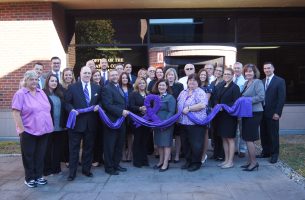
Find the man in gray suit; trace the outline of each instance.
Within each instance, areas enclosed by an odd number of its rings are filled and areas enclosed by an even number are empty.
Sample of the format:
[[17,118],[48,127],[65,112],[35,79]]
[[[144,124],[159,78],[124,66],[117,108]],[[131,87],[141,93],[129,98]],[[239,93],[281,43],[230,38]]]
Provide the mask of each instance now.
[[43,69],[44,67],[42,63],[37,62],[37,63],[34,64],[34,69],[36,72],[38,76],[38,81],[37,88],[43,89],[45,84],[45,79],[46,78],[42,77]]

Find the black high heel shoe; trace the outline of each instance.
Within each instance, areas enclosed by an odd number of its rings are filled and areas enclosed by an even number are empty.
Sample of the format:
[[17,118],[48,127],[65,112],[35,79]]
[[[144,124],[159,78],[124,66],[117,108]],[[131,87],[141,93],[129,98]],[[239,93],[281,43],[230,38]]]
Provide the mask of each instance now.
[[257,162],[256,165],[251,168],[246,168],[242,170],[244,171],[252,171],[256,169],[258,171],[259,164]]
[[163,163],[159,165],[157,164],[153,166],[153,169],[160,169],[162,167]]
[[240,168],[248,168],[250,165],[250,163],[240,166]]
[[159,171],[160,172],[164,172],[168,170],[169,168],[169,163],[165,169],[160,168]]

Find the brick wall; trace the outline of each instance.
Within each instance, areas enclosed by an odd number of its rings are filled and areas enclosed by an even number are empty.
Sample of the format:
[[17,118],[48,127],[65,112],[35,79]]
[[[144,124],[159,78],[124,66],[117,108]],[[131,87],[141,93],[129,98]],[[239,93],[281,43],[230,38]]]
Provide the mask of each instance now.
[[66,32],[65,25],[65,13],[64,9],[56,4],[48,2],[34,2],[30,3],[0,3],[0,71],[0,111],[6,110],[10,109],[13,94],[18,90],[20,80],[21,80],[25,71],[33,68],[33,64],[38,61],[45,64],[45,72],[50,71],[50,58],[53,56],[59,56],[62,61],[62,68],[66,67],[66,56],[67,44],[65,33]]

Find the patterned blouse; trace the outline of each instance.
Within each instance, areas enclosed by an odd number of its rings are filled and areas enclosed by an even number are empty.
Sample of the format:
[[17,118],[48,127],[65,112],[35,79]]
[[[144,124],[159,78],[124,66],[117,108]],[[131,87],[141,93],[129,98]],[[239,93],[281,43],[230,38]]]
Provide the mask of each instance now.
[[[206,94],[202,89],[198,87],[194,90],[193,91],[191,96],[188,96],[189,90],[190,89],[183,90],[180,94],[177,100],[178,100],[178,105],[177,103],[178,109],[178,110],[182,110],[186,107],[194,105],[200,103],[204,103],[202,104],[206,105],[208,104],[208,100]],[[193,112],[192,112],[195,117],[199,119],[203,120],[207,117],[206,108],[203,109],[199,111]],[[178,122],[184,125],[195,125],[187,116],[187,115],[182,114]]]

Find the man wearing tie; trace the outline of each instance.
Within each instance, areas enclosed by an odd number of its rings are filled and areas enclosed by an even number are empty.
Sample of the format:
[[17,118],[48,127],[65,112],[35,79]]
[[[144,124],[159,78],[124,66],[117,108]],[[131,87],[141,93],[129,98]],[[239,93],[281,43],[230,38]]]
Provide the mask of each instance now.
[[[122,152],[125,140],[125,122],[123,122],[121,127],[117,129],[112,129],[105,125],[104,126],[104,156],[105,172],[111,175],[117,175],[121,172],[128,170],[120,166],[119,164],[121,160],[122,156]],[[122,90],[119,86],[118,81],[119,78],[117,70],[109,70],[109,82],[104,88],[102,93],[103,99],[102,97],[102,102],[103,108],[111,121],[114,122],[122,116],[126,117],[129,113],[125,105],[124,95]]]
[[43,68],[43,64],[38,62],[34,64],[34,69],[36,72],[38,76],[38,81],[37,88],[42,89],[44,88],[45,82],[45,78],[42,77]]
[[59,81],[61,80],[60,77],[61,79],[61,74],[60,70],[61,66],[61,62],[60,58],[55,56],[56,57],[52,57],[51,60],[51,69],[53,69],[49,72],[43,75],[45,76],[42,76],[46,79],[50,74],[52,74],[56,75]]
[[107,69],[108,71],[108,62],[106,58],[102,58],[100,62],[101,68],[102,69],[101,73],[102,79],[103,77],[104,84],[105,86],[108,82],[108,74],[109,76]]
[[266,77],[263,81],[265,89],[264,113],[260,128],[260,134],[262,146],[263,149],[261,154],[256,157],[261,158],[266,158],[271,156],[270,163],[276,163],[278,159],[279,153],[279,120],[281,116],[286,96],[286,89],[285,80],[278,76],[274,75],[274,67],[272,63],[269,62],[264,64],[263,68]]
[[[90,82],[91,76],[91,71],[89,67],[85,66],[81,68],[80,77],[81,80],[71,85],[68,89],[65,95],[66,107],[67,112],[70,113],[71,111],[77,114],[75,126],[73,129],[69,129],[69,151],[70,155],[69,162],[69,175],[67,180],[71,181],[75,179],[79,158],[79,153],[81,140],[83,140],[82,167],[82,173],[88,177],[92,177],[93,175],[91,172],[92,158],[93,154],[92,153],[94,141],[94,137],[98,129],[99,118],[97,113],[99,105],[101,101],[101,92],[98,86]],[[90,112],[80,114],[75,110],[89,107],[94,105],[94,112]]]
[[[244,85],[246,81],[243,75],[242,76],[243,67],[242,63],[238,62],[236,62],[233,66],[234,73],[233,82],[239,87],[241,94],[244,88]],[[237,131],[235,143],[237,147],[238,155],[241,158],[245,157],[245,153],[247,152],[247,147],[245,142],[241,137],[241,127],[242,129],[241,122],[241,118],[239,118],[238,121]]]

